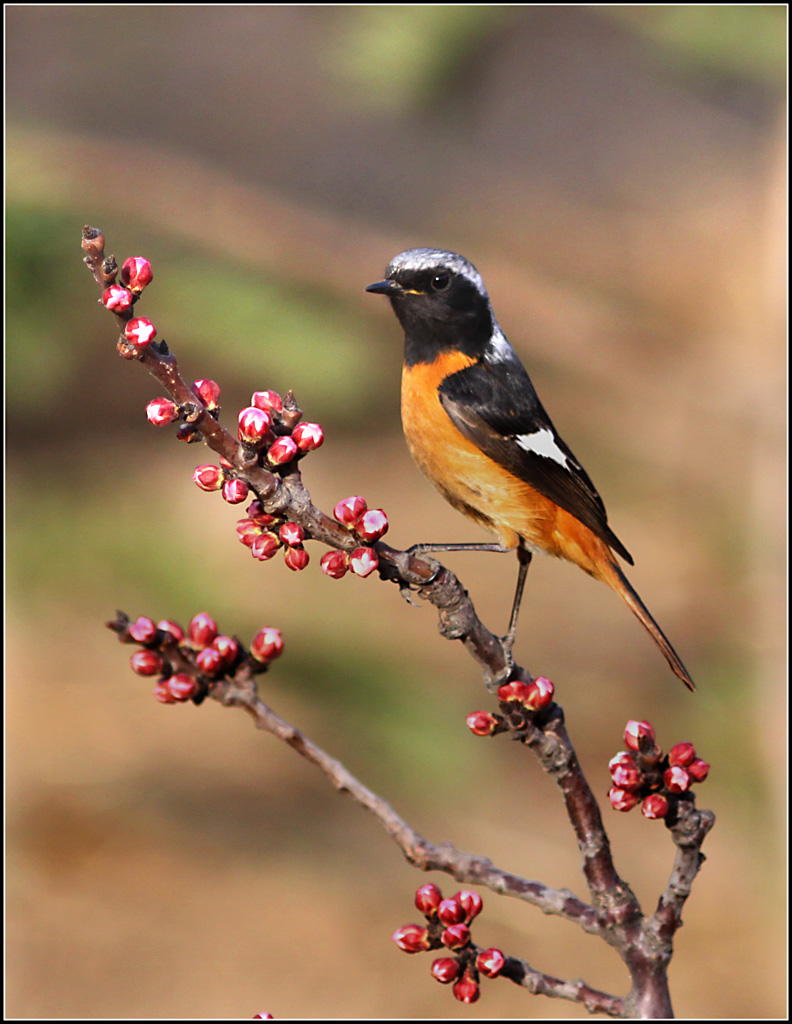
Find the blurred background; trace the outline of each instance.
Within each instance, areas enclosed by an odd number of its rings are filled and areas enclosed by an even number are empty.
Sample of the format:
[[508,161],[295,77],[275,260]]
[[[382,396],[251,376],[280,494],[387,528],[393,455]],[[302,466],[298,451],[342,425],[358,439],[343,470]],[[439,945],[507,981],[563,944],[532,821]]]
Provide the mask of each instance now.
[[[186,379],[217,379],[228,425],[254,390],[293,388],[307,419],[324,425],[326,445],[303,463],[305,482],[321,508],[355,492],[389,512],[391,544],[486,538],[445,504],[413,466],[399,433],[401,333],[385,301],[362,291],[403,248],[429,245],[462,251],[482,272],[503,328],[524,360],[551,416],[604,495],[613,527],[637,560],[630,577],[686,662],[700,689],[691,697],[617,597],[570,565],[534,560],[518,633],[517,660],[553,680],[586,773],[604,799],[626,720],[649,718],[663,747],[689,739],[713,768],[697,799],[718,818],[677,939],[670,986],[679,1017],[785,1016],[785,569],[786,13],[781,5],[593,6],[7,6],[7,715],[7,1015],[22,1018],[248,1018],[266,1009],[277,1018],[586,1017],[585,1010],[485,980],[480,1003],[465,1008],[429,976],[432,955],[405,957],[388,939],[395,927],[415,919],[413,890],[431,878],[412,870],[376,823],[286,747],[219,705],[161,707],[104,624],[117,610],[186,622],[202,609],[247,641],[262,624],[283,629],[286,653],[262,682],[263,699],[342,761],[430,840],[488,856],[500,867],[586,897],[576,846],[555,788],[519,745],[469,735],[465,714],[494,704],[462,646],[440,640],[431,607],[411,608],[376,578],[333,581],[319,573],[317,548],[305,573],[253,561],[233,533],[242,511],[196,489],[190,475],[207,454],[147,425],[143,407],[159,390],[138,365],[117,359],[113,325],[80,258],[81,225],[102,227],[111,253],[150,257],[156,278],[138,307],[174,348]],[[606,945],[528,906],[488,894],[473,936],[547,972],[624,994],[627,972]],[[618,867],[650,913],[671,869],[674,850],[662,824],[603,808]],[[489,628],[505,629],[517,562],[502,555],[448,554]],[[454,881],[430,876],[451,896]]]

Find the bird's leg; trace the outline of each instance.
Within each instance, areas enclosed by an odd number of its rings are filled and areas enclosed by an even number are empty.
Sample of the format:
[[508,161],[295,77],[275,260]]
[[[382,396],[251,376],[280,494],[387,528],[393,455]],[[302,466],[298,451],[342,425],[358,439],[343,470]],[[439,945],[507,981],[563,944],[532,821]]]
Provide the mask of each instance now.
[[518,576],[507,634],[501,640],[505,655],[506,665],[495,681],[495,687],[509,680],[514,664],[512,652],[516,631],[517,621],[528,570],[532,557],[532,552],[521,544],[516,548],[519,565]]

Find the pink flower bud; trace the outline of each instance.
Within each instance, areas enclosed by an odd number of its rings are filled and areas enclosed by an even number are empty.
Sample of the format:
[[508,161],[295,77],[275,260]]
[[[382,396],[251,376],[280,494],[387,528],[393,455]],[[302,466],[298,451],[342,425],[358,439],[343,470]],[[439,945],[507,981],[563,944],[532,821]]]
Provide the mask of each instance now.
[[279,529],[279,536],[282,542],[288,546],[297,546],[301,544],[305,537],[305,532],[302,526],[294,522],[286,522],[281,525]]
[[686,769],[696,758],[696,753],[693,744],[689,742],[681,742],[674,745],[668,753],[669,766],[679,766]]
[[343,551],[334,550],[328,552],[323,555],[320,561],[320,567],[323,572],[330,577],[336,579],[342,578],[348,570],[347,553]]
[[267,527],[273,524],[276,520],[275,516],[265,512],[260,500],[256,499],[247,507],[246,511],[250,519],[259,526]]
[[427,916],[433,916],[436,912],[442,900],[442,895],[438,887],[431,883],[428,883],[418,888],[416,892],[415,899],[415,905],[421,912]]
[[288,436],[281,436],[271,445],[267,452],[267,461],[274,466],[284,465],[292,461],[298,452],[298,448],[294,440]]
[[256,539],[262,535],[262,528],[250,519],[240,519],[236,525],[236,531],[239,541],[250,548]]
[[185,635],[183,629],[179,624],[169,620],[162,620],[156,624],[158,629],[165,633],[165,632],[170,633],[171,637],[177,642],[183,641]]
[[454,898],[462,907],[465,913],[464,922],[469,923],[482,911],[483,903],[481,896],[477,892],[469,890],[462,890],[456,894]]
[[459,977],[461,970],[461,966],[455,958],[446,957],[436,959],[432,964],[431,969],[432,976],[442,984],[448,984],[454,981]]
[[251,405],[260,409],[274,412],[278,414],[282,413],[283,405],[282,398],[276,391],[264,391],[254,392],[251,398]]
[[306,568],[310,560],[308,552],[301,546],[297,547],[287,547],[284,553],[284,560],[286,565],[291,569],[295,571],[300,571]]
[[251,643],[251,653],[256,660],[266,663],[279,656],[283,649],[283,641],[280,631],[272,627],[265,627],[258,632]]
[[630,810],[639,803],[639,797],[634,793],[615,786],[609,790],[608,796],[611,804],[614,809],[625,812]]
[[211,647],[218,652],[225,666],[233,664],[239,652],[239,646],[236,640],[230,637],[223,635],[218,635],[212,642]]
[[360,539],[370,543],[380,539],[388,530],[388,521],[386,515],[382,509],[371,509],[363,512],[355,522],[355,531]]
[[155,651],[146,649],[138,651],[131,656],[130,663],[133,671],[142,676],[151,676],[156,675],[161,672],[164,664],[161,655]]
[[676,793],[682,793],[689,789],[691,782],[691,777],[685,769],[679,766],[672,766],[665,771],[663,777],[665,786],[669,792]]
[[241,441],[250,444],[259,444],[269,435],[271,426],[271,419],[269,414],[264,410],[254,407],[245,407],[238,415],[238,436]]
[[172,704],[177,702],[177,698],[172,695],[166,684],[167,680],[157,684],[152,692],[155,697],[161,702],[167,704]]
[[292,432],[292,437],[301,452],[306,452],[311,451],[320,447],[323,443],[323,432],[322,428],[319,424],[311,423],[299,423],[294,428]]
[[642,812],[644,816],[650,819],[656,819],[663,818],[668,814],[669,806],[667,799],[660,794],[652,794],[645,799],[642,808]]
[[121,282],[137,295],[152,281],[153,275],[151,264],[148,259],[141,257],[131,257],[124,262],[120,271]]
[[632,755],[628,752],[623,751],[616,754],[609,762],[609,767],[611,774],[616,766],[634,767],[636,763]]
[[232,504],[237,504],[247,500],[249,493],[249,487],[246,482],[238,478],[233,478],[225,481],[222,486],[222,496],[225,501]]
[[478,984],[467,970],[462,978],[454,984],[452,990],[456,999],[466,1004],[471,1004],[477,1001],[480,996],[480,989]]
[[150,423],[156,426],[163,426],[173,422],[179,418],[180,414],[179,406],[172,401],[163,397],[150,401],[146,407],[146,415]]
[[263,561],[271,559],[281,547],[281,543],[279,538],[274,532],[263,532],[253,539],[250,545],[252,555],[257,559]]
[[392,941],[403,951],[411,954],[420,952],[430,948],[430,942],[427,929],[421,925],[415,924],[408,924],[397,929],[391,936]]
[[505,963],[505,958],[502,952],[496,948],[490,948],[478,954],[476,961],[476,966],[481,973],[490,978],[494,978],[499,975]]
[[628,748],[634,751],[639,751],[641,738],[645,738],[653,742],[655,741],[655,735],[652,725],[646,721],[636,721],[632,720],[627,723],[624,735],[624,741]]
[[337,521],[350,528],[354,528],[355,524],[362,513],[366,511],[367,505],[364,499],[359,496],[352,496],[339,501],[335,506],[333,514]]
[[554,693],[554,685],[550,680],[543,676],[539,676],[526,686],[526,692],[522,702],[527,709],[533,711],[538,711],[548,706],[552,701]]
[[440,921],[444,926],[449,926],[465,922],[465,910],[456,898],[441,900],[437,908],[437,914]]
[[201,379],[194,382],[192,386],[192,390],[201,400],[208,410],[214,410],[218,408],[220,393],[219,385],[215,381],[208,379]]
[[135,622],[129,626],[129,634],[136,642],[144,644],[154,641],[158,635],[158,629],[152,620],[147,617],[139,617]]
[[372,548],[360,547],[351,552],[348,559],[350,568],[352,572],[361,577],[366,577],[376,570],[378,565],[378,558],[377,554]]
[[213,647],[206,647],[196,656],[196,664],[200,671],[209,676],[214,676],[225,667],[223,659],[219,652]]
[[626,790],[630,792],[636,792],[641,789],[644,783],[644,775],[633,762],[631,765],[621,764],[614,766],[611,771],[613,782],[615,787]]
[[188,628],[190,638],[197,647],[202,648],[210,645],[217,634],[217,627],[213,619],[206,613],[198,613],[191,621]]
[[500,722],[499,718],[489,712],[483,711],[475,711],[467,716],[466,723],[468,727],[474,735],[481,736],[492,735]]
[[189,700],[199,689],[197,682],[192,676],[186,673],[178,673],[166,680],[163,685],[175,700],[181,702]]
[[447,926],[441,935],[441,940],[442,944],[451,949],[460,949],[467,945],[470,941],[470,934],[468,926],[464,923],[456,923]]
[[122,314],[128,311],[133,306],[133,297],[129,290],[117,284],[113,284],[104,290],[102,297],[102,302],[108,310],[118,314]]
[[127,340],[138,347],[144,347],[150,344],[156,335],[156,330],[154,325],[148,318],[135,318],[128,321],[125,327],[124,335]]
[[502,685],[497,690],[498,701],[505,703],[510,703],[516,701],[522,703],[528,695],[527,686],[521,681],[516,680]]
[[710,764],[702,760],[697,758],[688,766],[687,770],[691,778],[695,782],[703,782],[707,778],[710,768]]

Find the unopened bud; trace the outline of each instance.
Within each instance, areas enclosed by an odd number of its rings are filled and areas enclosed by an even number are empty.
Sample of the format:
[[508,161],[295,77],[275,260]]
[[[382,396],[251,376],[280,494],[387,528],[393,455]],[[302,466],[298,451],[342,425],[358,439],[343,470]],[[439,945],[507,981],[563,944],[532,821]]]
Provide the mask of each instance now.
[[376,570],[379,562],[378,555],[372,548],[362,547],[356,549],[349,554],[349,566],[352,572],[361,577],[366,577]]
[[283,402],[281,397],[276,391],[264,391],[254,392],[251,398],[251,405],[260,409],[273,412],[280,414],[283,409]]
[[625,812],[630,810],[636,806],[639,802],[639,798],[636,793],[614,786],[609,790],[608,797],[613,808],[619,811]]
[[642,810],[643,815],[650,819],[658,819],[663,818],[667,815],[669,808],[668,800],[660,794],[652,794],[645,799],[643,803]]
[[427,928],[416,924],[408,924],[397,929],[391,936],[392,941],[403,951],[411,954],[420,952],[430,948],[430,942]]
[[164,426],[177,420],[180,415],[180,410],[178,405],[172,401],[164,397],[151,400],[146,407],[146,415],[150,423],[156,426]]
[[300,451],[305,452],[311,451],[320,447],[323,443],[323,432],[322,428],[319,424],[311,423],[299,423],[294,428],[291,435]]
[[295,457],[298,451],[297,445],[291,437],[287,436],[281,436],[271,445],[267,452],[267,460],[271,465],[276,466],[284,465],[292,461]]
[[113,284],[104,290],[101,301],[107,309],[118,314],[123,314],[132,308],[133,302],[133,297],[128,289],[117,284]]
[[238,436],[241,441],[250,444],[259,444],[269,435],[271,426],[271,419],[267,411],[254,407],[247,407],[238,414]]
[[468,727],[474,735],[481,736],[492,735],[502,720],[490,712],[482,711],[475,711],[467,716],[466,723]]
[[703,782],[707,778],[710,768],[710,764],[697,757],[686,769],[694,782]]
[[144,347],[150,344],[156,335],[156,330],[154,324],[148,318],[133,318],[126,323],[124,335],[127,340],[138,347]]
[[362,513],[366,511],[367,505],[364,499],[359,496],[353,496],[340,500],[336,505],[333,513],[336,520],[350,528],[354,528],[355,524]]
[[139,294],[154,278],[150,261],[143,257],[131,257],[124,262],[120,271],[120,281],[135,294]]
[[130,625],[128,630],[131,637],[137,642],[143,644],[150,643],[156,639],[158,635],[158,629],[152,620],[147,617],[139,617],[134,623]]
[[201,400],[208,410],[214,410],[218,408],[220,393],[219,385],[215,381],[208,379],[201,379],[194,382],[192,386],[192,390]]
[[691,782],[691,778],[688,772],[683,768],[679,766],[672,766],[665,771],[663,777],[665,786],[668,791],[672,793],[682,793],[689,789]]
[[478,954],[476,961],[476,966],[481,973],[490,978],[494,978],[499,975],[505,963],[505,958],[502,952],[496,948],[490,948]]
[[630,720],[626,726],[624,736],[624,741],[628,748],[634,751],[640,751],[641,747],[641,740],[648,740],[654,743],[655,739],[655,733],[651,724],[646,721],[638,721]]
[[382,509],[370,509],[363,512],[355,522],[355,531],[360,539],[370,543],[378,540],[387,532],[389,524],[386,515]]
[[193,617],[189,625],[188,630],[190,638],[197,647],[202,648],[210,645],[217,634],[217,627],[214,621],[208,613],[202,612]]
[[432,976],[442,984],[449,984],[459,978],[462,969],[457,959],[449,957],[437,958],[432,964],[431,969]]
[[310,559],[308,552],[301,545],[296,547],[287,547],[284,553],[284,559],[286,566],[295,571],[300,571],[306,568]]
[[249,487],[246,482],[238,478],[233,478],[225,481],[222,486],[222,496],[225,501],[232,504],[237,504],[247,500],[249,493]]
[[256,660],[265,663],[270,661],[282,654],[283,642],[280,631],[272,627],[265,627],[258,632],[251,643],[251,653]]
[[554,693],[554,684],[544,676],[540,676],[535,678],[532,682],[526,685],[526,692],[522,702],[527,709],[533,711],[538,711],[548,706],[552,701]]
[[347,553],[339,550],[334,550],[328,552],[323,555],[320,561],[320,567],[323,573],[334,579],[340,579],[347,573],[348,569]]

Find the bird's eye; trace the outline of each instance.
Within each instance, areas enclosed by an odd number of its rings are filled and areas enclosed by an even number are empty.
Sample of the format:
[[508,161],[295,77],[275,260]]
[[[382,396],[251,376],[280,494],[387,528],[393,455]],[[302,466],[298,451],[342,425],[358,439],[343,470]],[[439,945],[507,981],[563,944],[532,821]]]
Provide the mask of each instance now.
[[448,288],[451,280],[451,275],[446,272],[442,272],[435,275],[431,280],[431,286],[434,291],[443,291]]

